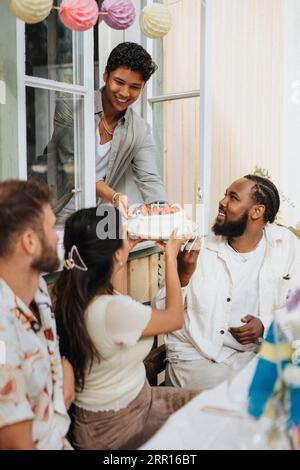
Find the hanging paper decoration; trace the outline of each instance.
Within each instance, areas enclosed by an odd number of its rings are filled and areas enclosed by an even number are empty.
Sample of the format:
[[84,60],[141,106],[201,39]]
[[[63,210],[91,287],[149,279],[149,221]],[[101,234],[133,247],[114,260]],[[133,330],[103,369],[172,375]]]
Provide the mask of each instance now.
[[119,30],[124,30],[130,27],[134,22],[136,15],[135,8],[131,0],[104,0],[101,7],[101,13],[104,13],[103,19],[107,25],[114,29]]
[[9,0],[9,7],[12,13],[18,18],[29,24],[37,23],[43,21],[49,14],[53,6],[53,0]]
[[99,11],[97,3],[95,0],[63,0],[59,9],[59,15],[62,22],[65,26],[73,30],[78,31],[85,31],[93,27],[97,23],[99,16]]
[[[98,21],[99,15],[103,16],[103,19],[107,25],[116,30],[124,30],[128,28],[133,24],[136,17],[136,11],[132,0],[103,0],[100,13],[96,0],[62,0],[61,6],[53,6],[53,0],[8,0],[10,11],[17,17],[27,23],[32,24],[43,21],[50,13],[52,9],[58,10],[60,19],[65,26],[76,31],[85,31],[93,27]],[[139,20],[141,29],[145,36],[154,39],[161,38],[167,34],[171,28],[172,22],[171,16],[167,6],[156,3],[144,8],[140,14]]]
[[156,3],[146,7],[141,12],[139,21],[141,29],[144,35],[150,38],[155,39],[161,38],[165,36],[170,30],[172,25],[172,20],[171,15],[168,9],[165,5]]

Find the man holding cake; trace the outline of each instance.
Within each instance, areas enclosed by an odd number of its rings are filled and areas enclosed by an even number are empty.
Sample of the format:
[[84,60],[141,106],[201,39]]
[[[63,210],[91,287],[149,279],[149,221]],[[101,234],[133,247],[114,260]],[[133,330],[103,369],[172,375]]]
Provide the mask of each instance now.
[[[118,45],[110,54],[104,73],[104,87],[95,93],[95,138],[96,160],[96,191],[98,202],[104,201],[112,203],[125,214],[128,208],[128,195],[131,203],[143,202],[147,204],[159,201],[166,201],[167,197],[160,177],[157,171],[155,159],[155,147],[150,128],[146,121],[139,116],[133,111],[132,106],[140,97],[145,85],[157,68],[151,57],[143,47],[136,43],[126,42]],[[61,139],[55,142],[56,147],[63,149],[60,159],[73,159],[74,152],[73,145],[73,139],[68,137],[68,133],[73,132],[73,125],[67,125],[67,132],[60,133]],[[75,211],[75,202],[73,197],[59,214],[60,218],[65,218]],[[60,111],[61,106],[68,106],[67,102],[57,103],[57,110],[56,115],[68,115],[72,117],[72,110],[68,113]]]
[[[212,388],[230,377],[246,365],[254,356],[271,319],[274,308],[279,308],[285,305],[288,297],[300,284],[300,242],[288,229],[273,224],[280,206],[280,197],[277,189],[272,182],[259,176],[248,175],[231,184],[219,204],[219,212],[211,233],[200,252],[182,253],[178,260],[178,268],[185,304],[185,323],[182,330],[166,335],[167,357],[167,369],[166,384],[180,387],[204,389]],[[157,308],[165,301],[163,289],[156,298]]]

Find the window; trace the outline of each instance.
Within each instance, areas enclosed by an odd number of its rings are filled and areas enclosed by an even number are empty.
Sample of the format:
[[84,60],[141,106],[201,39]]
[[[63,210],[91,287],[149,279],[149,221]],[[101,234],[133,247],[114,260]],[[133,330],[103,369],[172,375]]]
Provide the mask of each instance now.
[[[57,11],[53,11],[46,20],[35,25],[28,25],[18,22],[18,27],[25,37],[26,62],[24,72],[26,122],[23,129],[21,146],[26,149],[26,164],[21,163],[22,177],[34,177],[51,187],[54,195],[54,208],[58,214],[71,197],[72,210],[95,204],[95,162],[93,92],[99,85],[108,55],[113,47],[124,40],[140,42],[151,53],[160,68],[147,85],[147,94],[135,105],[135,110],[143,115],[152,126],[157,148],[157,164],[163,178],[170,201],[193,206],[193,217],[199,192],[201,167],[200,152],[200,41],[202,1],[196,0],[159,0],[170,9],[173,19],[173,27],[167,36],[160,40],[148,40],[141,33],[137,22],[125,32],[114,31],[102,22],[93,29],[83,33],[76,33],[66,28],[59,20]],[[148,0],[133,0],[138,13],[144,5],[153,3]],[[98,30],[101,37],[101,48],[98,43]]]
[[148,119],[153,119],[153,129],[158,151],[158,166],[164,179],[165,186],[171,202],[176,202],[182,205],[192,205],[192,214],[194,218],[200,181],[199,177],[200,173],[200,41],[201,19],[201,3],[197,0],[159,0],[168,7],[172,15],[173,25],[171,31],[161,40],[147,41],[147,47],[159,67],[153,79],[152,86],[148,91]]
[[[95,67],[95,76],[98,77],[98,56],[93,64],[93,47],[95,34],[97,47],[97,28],[83,33],[74,32],[66,28],[59,19],[57,11],[52,10],[51,14],[41,23],[30,25],[18,22],[18,27],[25,37],[25,73],[23,77],[25,88],[25,96],[26,122],[23,133],[23,142],[26,149],[26,165],[24,177],[33,177],[52,188],[54,199],[54,208],[60,222],[64,220],[60,217],[62,208],[67,204],[74,210],[84,206],[95,204],[94,107],[94,78],[93,67]],[[95,51],[98,55],[98,46]]]

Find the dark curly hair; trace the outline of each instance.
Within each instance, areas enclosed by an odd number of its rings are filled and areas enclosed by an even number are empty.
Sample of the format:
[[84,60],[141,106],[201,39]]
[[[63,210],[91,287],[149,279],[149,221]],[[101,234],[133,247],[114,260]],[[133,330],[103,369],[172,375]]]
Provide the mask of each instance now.
[[273,223],[279,210],[280,206],[280,198],[279,193],[276,187],[273,182],[266,178],[256,175],[247,175],[243,177],[256,183],[253,187],[251,191],[252,197],[256,204],[260,204],[265,206],[264,219],[266,223],[268,222]]
[[148,52],[140,45],[136,43],[132,42],[125,42],[121,43],[112,50],[108,59],[106,67],[107,72],[109,73],[115,70],[119,67],[127,67],[135,72],[140,72],[142,76],[144,82],[146,83],[158,68]]

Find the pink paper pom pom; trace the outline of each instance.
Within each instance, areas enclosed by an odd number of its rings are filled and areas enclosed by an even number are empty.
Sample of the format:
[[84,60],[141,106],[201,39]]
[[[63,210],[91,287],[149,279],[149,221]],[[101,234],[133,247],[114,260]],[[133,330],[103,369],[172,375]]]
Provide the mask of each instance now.
[[67,27],[73,30],[78,31],[85,31],[93,27],[97,23],[99,16],[99,11],[97,3],[95,0],[63,0],[60,7],[60,18],[63,24]]

